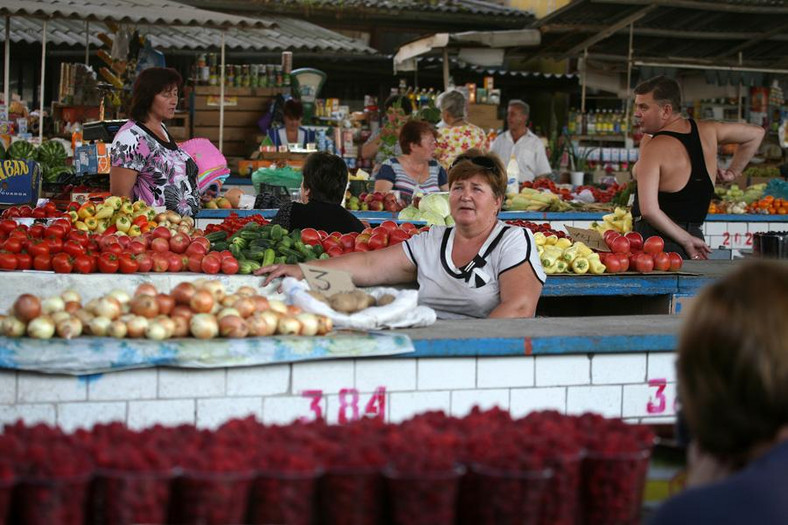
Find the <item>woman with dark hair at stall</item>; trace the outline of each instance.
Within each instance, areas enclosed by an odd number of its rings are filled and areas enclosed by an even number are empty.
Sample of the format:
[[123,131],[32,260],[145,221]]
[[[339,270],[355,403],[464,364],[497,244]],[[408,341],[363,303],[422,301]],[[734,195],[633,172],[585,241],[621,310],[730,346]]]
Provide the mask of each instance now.
[[307,144],[315,142],[315,132],[307,129],[302,126],[303,112],[303,105],[298,99],[289,99],[284,103],[283,110],[283,126],[272,128],[268,130],[268,137],[274,146],[288,146],[291,144],[296,144],[301,148],[306,148]]
[[303,178],[301,189],[301,203],[289,202],[282,205],[276,215],[272,220],[272,224],[280,224],[286,229],[301,228],[312,228],[329,232],[337,231],[341,233],[360,232],[365,228],[361,222],[341,205],[345,193],[348,180],[348,170],[344,161],[338,156],[325,152],[317,152],[309,155],[302,170]]
[[702,291],[692,305],[679,339],[677,369],[678,389],[690,436],[688,489],[666,502],[652,520],[651,525],[740,524],[776,525],[788,523],[788,362],[788,264],[784,261],[755,261],[742,263],[738,269]]
[[[309,264],[349,272],[355,285],[364,286],[407,284],[417,283],[419,287],[418,302],[435,310],[439,318],[518,318],[533,317],[546,276],[540,262],[533,236],[528,229],[507,225],[497,218],[506,192],[507,179],[503,165],[496,155],[466,155],[458,157],[449,174],[451,215],[456,223],[454,227],[436,226],[405,241],[379,250],[346,254],[326,260],[313,261]],[[287,276],[302,279],[303,275],[298,265],[273,265],[260,268],[255,275],[267,274],[264,286],[275,278]]]
[[182,79],[178,72],[171,68],[152,67],[141,71],[134,84],[128,122],[122,126],[114,138],[111,148],[110,192],[115,195],[143,201],[152,206],[163,206],[182,215],[192,216],[198,212],[200,205],[200,198],[197,181],[198,169],[193,159],[179,147],[168,131],[163,121],[173,118],[178,101],[179,91],[182,85]]
[[401,195],[410,196],[416,193],[431,193],[441,191],[448,191],[447,175],[446,171],[434,158],[436,146],[436,133],[431,124],[425,121],[411,120],[401,128],[399,136],[399,143],[403,152],[401,156],[391,158],[384,162],[375,177],[375,185],[374,190],[378,192],[399,191]]

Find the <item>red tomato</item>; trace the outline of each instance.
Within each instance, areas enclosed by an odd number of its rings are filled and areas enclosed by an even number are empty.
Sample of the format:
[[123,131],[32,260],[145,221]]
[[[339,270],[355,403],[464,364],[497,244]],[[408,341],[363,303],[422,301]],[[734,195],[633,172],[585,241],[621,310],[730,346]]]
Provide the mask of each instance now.
[[37,241],[31,242],[28,246],[28,253],[33,257],[40,255],[50,255],[50,244],[46,241]]
[[320,235],[316,229],[312,228],[306,228],[301,231],[301,241],[305,244],[313,245],[320,244]]
[[328,236],[328,234],[326,231],[322,230],[318,230],[318,233],[321,241],[325,240]]
[[168,272],[178,272],[182,271],[184,266],[183,263],[183,259],[181,255],[176,253],[169,253],[167,257],[168,257]]
[[233,257],[231,258],[226,258],[222,260],[221,265],[221,269],[222,273],[230,275],[236,274],[239,268],[239,264],[237,260]]
[[370,234],[362,233],[357,236],[354,240],[354,245],[357,246],[361,243],[368,243],[369,240],[371,236]]
[[354,251],[357,252],[366,252],[371,250],[370,246],[368,242],[363,242],[361,243],[357,243],[355,246]]
[[12,253],[5,252],[0,254],[0,270],[15,270],[17,267],[17,260],[16,255]]
[[155,272],[166,272],[169,267],[169,254],[162,252],[153,252],[152,257],[153,265],[152,270]]
[[50,237],[45,240],[49,246],[50,253],[53,255],[62,251],[64,244],[62,238]]
[[163,226],[158,226],[153,230],[152,235],[155,238],[163,238],[169,240],[171,236],[171,233],[169,229]]
[[5,217],[11,219],[20,217],[20,213],[18,209],[19,208],[13,207],[8,209],[3,213],[4,218]]
[[203,273],[211,274],[215,274],[219,273],[221,266],[222,262],[220,256],[212,253],[202,258],[201,264],[201,269]]
[[75,256],[73,264],[73,268],[76,273],[87,274],[92,272],[94,263],[92,257],[86,254]]
[[125,251],[125,252],[129,253],[136,254],[144,253],[147,249],[146,244],[144,240],[133,240],[128,246]]
[[630,247],[632,251],[642,251],[644,242],[642,235],[638,232],[632,231],[625,234],[625,237],[630,241]]
[[398,229],[396,222],[389,220],[382,222],[379,227],[386,229],[389,233],[394,231]]
[[118,255],[112,252],[106,251],[101,254],[98,259],[97,266],[99,272],[104,273],[117,273],[119,266],[119,262]]
[[644,253],[651,254],[655,254],[664,251],[664,241],[661,237],[657,236],[650,236],[645,242],[643,248]]
[[197,243],[202,244],[205,249],[205,253],[207,253],[210,249],[210,241],[206,238],[203,236],[197,236],[192,240],[192,244]]
[[654,260],[650,254],[646,253],[641,253],[636,257],[635,264],[635,270],[642,273],[648,273],[654,270]]
[[155,252],[161,252],[159,253],[169,252],[170,245],[168,240],[160,237],[152,239],[154,240],[151,243],[151,249]]
[[204,255],[208,252],[208,248],[205,247],[204,243],[198,242],[195,238],[187,248],[185,252],[188,256],[195,255]]
[[322,245],[323,249],[327,252],[333,248],[336,248],[342,250],[342,246],[338,240],[332,237],[328,237],[322,241]]
[[670,264],[669,271],[679,271],[683,264],[683,259],[677,252],[671,252],[667,254],[669,255]]
[[151,256],[148,253],[144,252],[137,255],[137,261],[139,264],[138,272],[146,273],[151,271],[153,263]]
[[664,252],[659,252],[653,256],[654,269],[658,271],[669,271],[671,264],[670,258],[668,254]]
[[51,262],[52,268],[56,273],[72,273],[74,260],[70,255],[64,252],[61,252],[53,257]]
[[89,236],[87,232],[79,230],[70,230],[68,233],[67,239],[76,241],[82,245],[87,245],[89,241]]
[[229,258],[234,258],[233,253],[228,250],[224,250],[220,252],[212,252],[219,255],[222,261]]
[[[334,246],[329,249],[325,252],[331,257],[337,257],[343,255],[345,252],[339,247]],[[352,248],[351,250],[348,251],[352,251]]]
[[17,270],[28,270],[32,268],[32,256],[28,253],[23,252],[16,254],[17,264]]
[[191,242],[189,236],[183,233],[179,232],[172,236],[169,240],[169,250],[177,254],[183,254],[189,246]]
[[139,263],[136,254],[128,252],[124,252],[126,253],[121,254],[118,260],[119,269],[120,273],[128,274],[137,272],[139,268]]
[[371,236],[368,242],[369,250],[378,250],[384,248],[388,245],[388,239],[386,234],[376,233]]
[[[620,234],[614,230],[606,230],[603,235],[603,239],[609,247],[611,245],[610,244],[615,237],[620,236]],[[549,224],[548,227],[549,229]]]
[[85,247],[76,240],[74,239],[70,239],[64,243],[62,251],[72,257],[76,257],[77,256],[85,253]]
[[625,272],[629,270],[631,267],[630,260],[628,254],[614,254],[614,256],[618,256],[621,266],[621,272]]
[[9,219],[5,219],[0,222],[0,233],[6,235],[7,235],[17,227],[17,223],[13,220]]
[[46,227],[44,236],[47,238],[57,238],[62,240],[66,236],[67,229],[61,225],[55,224]]
[[52,257],[49,255],[38,255],[33,258],[33,269],[40,271],[52,271]]
[[108,244],[106,248],[102,250],[102,252],[111,253],[117,256],[124,252],[124,247],[118,242]]
[[31,212],[30,216],[37,219],[42,219],[47,217],[47,211],[43,208],[36,208]]
[[18,238],[8,238],[3,244],[2,249],[9,252],[13,253],[17,253],[21,252],[22,248],[22,240]]
[[390,233],[389,240],[389,244],[396,244],[404,241],[410,238],[410,234],[406,231],[402,229],[396,229]]
[[124,249],[128,247],[132,240],[130,236],[125,235],[121,235],[123,236],[118,236],[116,237],[120,246]]
[[201,263],[204,255],[198,254],[191,254],[188,258],[188,263],[187,267],[190,272],[201,273]]
[[622,236],[615,237],[610,237],[611,241],[607,242],[612,252],[617,253],[626,254],[630,252],[630,242],[626,237]]
[[607,273],[617,273],[621,271],[621,263],[618,257],[610,255],[606,258],[605,263]]
[[349,234],[345,234],[340,238],[339,242],[341,246],[344,251],[352,251],[354,247],[355,243],[355,237]]
[[33,224],[28,231],[28,235],[32,238],[40,239],[44,237],[46,228],[43,224]]
[[400,224],[399,228],[407,232],[414,232],[418,230],[416,226],[411,223],[407,222]]

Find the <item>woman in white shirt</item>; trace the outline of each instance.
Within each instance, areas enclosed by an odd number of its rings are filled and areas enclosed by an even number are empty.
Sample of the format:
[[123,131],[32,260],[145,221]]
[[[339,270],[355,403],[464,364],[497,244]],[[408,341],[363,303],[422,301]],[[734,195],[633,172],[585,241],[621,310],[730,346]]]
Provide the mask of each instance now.
[[[310,263],[316,265],[350,272],[356,286],[390,285],[419,282],[419,303],[435,309],[439,318],[482,318],[487,317],[510,318],[533,317],[545,278],[532,234],[527,229],[506,225],[497,218],[506,190],[506,175],[500,159],[494,154],[473,156],[460,155],[449,172],[450,210],[455,222],[455,227],[437,226],[402,243],[375,251],[354,253]],[[303,278],[297,265],[273,265],[259,269],[256,274],[267,274],[264,285],[278,277],[289,276]]]

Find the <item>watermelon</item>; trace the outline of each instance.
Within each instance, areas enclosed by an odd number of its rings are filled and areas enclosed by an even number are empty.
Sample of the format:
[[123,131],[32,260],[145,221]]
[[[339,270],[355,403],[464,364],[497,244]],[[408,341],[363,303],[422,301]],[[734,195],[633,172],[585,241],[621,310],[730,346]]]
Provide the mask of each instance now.
[[38,160],[49,166],[64,166],[68,155],[65,148],[61,142],[54,140],[46,140],[38,149]]
[[73,173],[73,168],[70,166],[62,165],[50,166],[52,165],[41,164],[43,180],[48,183],[54,183],[58,182],[62,175],[64,177]]
[[7,158],[15,160],[36,160],[37,156],[37,148],[32,143],[22,140],[17,140],[11,144],[7,152]]

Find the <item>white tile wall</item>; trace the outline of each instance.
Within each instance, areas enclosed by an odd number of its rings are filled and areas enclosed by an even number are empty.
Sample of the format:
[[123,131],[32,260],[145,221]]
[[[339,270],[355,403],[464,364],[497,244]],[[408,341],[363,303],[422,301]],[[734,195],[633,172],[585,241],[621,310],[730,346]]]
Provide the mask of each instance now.
[[188,398],[219,397],[225,395],[226,370],[222,368],[206,370],[164,368],[159,370],[158,393],[158,398]]
[[390,407],[389,418],[391,422],[397,423],[410,418],[415,415],[426,411],[439,410],[449,413],[451,400],[449,391],[440,391],[436,392],[423,391],[419,392],[398,392],[390,394]]
[[128,404],[128,427],[135,429],[142,429],[157,424],[168,425],[191,424],[195,424],[195,401],[190,399],[174,400],[130,401]]
[[670,352],[658,353],[648,353],[648,365],[647,380],[658,379],[663,379],[669,382],[676,382],[676,371],[675,367],[676,357],[675,353]]
[[646,354],[612,354],[610,355],[598,354],[591,359],[591,382],[594,384],[613,384],[636,383],[645,381],[646,371]]
[[263,396],[288,393],[290,384],[290,364],[259,366],[227,369],[226,390],[228,396]]
[[[268,397],[263,399],[263,421],[268,424],[286,424],[297,420],[302,417],[311,420],[315,419],[315,413],[309,408],[312,402],[311,398],[296,396],[281,396],[279,397]],[[326,417],[326,398],[324,395],[320,402],[320,407],[323,417]]]
[[360,391],[372,391],[381,386],[385,387],[387,392],[396,391],[407,391],[416,390],[417,361],[413,359],[373,359],[369,360],[357,360],[355,370],[355,386]]
[[451,415],[461,417],[469,413],[474,406],[478,406],[484,410],[490,409],[494,407],[498,407],[505,410],[509,409],[509,389],[485,389],[483,390],[461,390],[451,392]]
[[305,390],[321,390],[325,393],[337,393],[341,388],[354,388],[354,362],[350,360],[297,363],[292,365],[292,393],[297,394]]
[[567,388],[567,413],[572,414],[581,414],[585,412],[595,412],[603,415],[607,417],[621,417],[622,387],[617,385],[609,386],[571,386]]
[[20,373],[18,380],[17,402],[22,403],[51,402],[78,401],[86,400],[87,395],[87,385],[86,381],[73,376],[27,373]]
[[572,355],[568,356],[535,356],[536,382],[536,386],[581,385],[590,383],[590,358],[586,355]]
[[79,428],[89,429],[96,424],[101,423],[107,423],[116,421],[125,422],[127,414],[127,407],[125,402],[119,401],[115,402],[93,402],[71,403],[62,403],[58,405],[57,424],[65,431],[70,432]]
[[769,231],[779,232],[788,231],[788,222],[770,222],[769,225]]
[[566,387],[557,387],[555,388],[540,388],[512,389],[510,395],[510,412],[513,417],[521,417],[533,411],[542,410],[556,410],[562,413],[566,411]]
[[721,236],[724,232],[728,231],[728,222],[705,222],[706,230],[706,235],[712,235]]
[[470,389],[476,387],[476,358],[460,358],[426,358],[418,359],[418,390],[459,389]]
[[525,387],[534,386],[534,357],[519,356],[517,357],[486,357],[477,359],[477,388]]
[[21,419],[25,424],[30,425],[38,423],[45,423],[51,425],[56,425],[56,406],[53,404],[19,404],[15,405],[0,405],[0,425],[5,424],[11,424]]
[[107,373],[91,380],[88,384],[88,400],[129,400],[154,399],[157,397],[158,369],[143,369],[119,372]]
[[15,371],[0,370],[0,404],[12,404],[15,402],[17,393],[16,385],[17,379],[17,375]]
[[244,418],[248,416],[253,416],[262,421],[262,399],[259,397],[226,397],[228,398],[210,399],[197,399],[196,426],[203,428],[216,429],[229,419],[238,418]]

